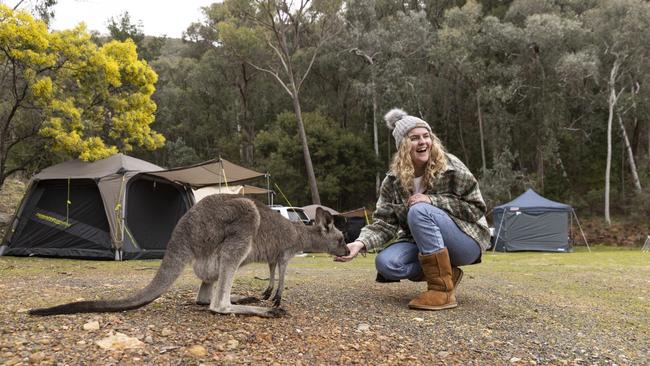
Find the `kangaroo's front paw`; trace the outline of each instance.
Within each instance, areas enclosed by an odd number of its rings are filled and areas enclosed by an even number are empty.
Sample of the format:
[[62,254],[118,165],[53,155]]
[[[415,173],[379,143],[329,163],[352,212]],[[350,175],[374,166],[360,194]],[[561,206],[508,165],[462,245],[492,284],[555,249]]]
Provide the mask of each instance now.
[[277,294],[273,299],[273,305],[275,308],[279,308],[281,303],[281,296],[277,296]]
[[262,294],[262,299],[267,300],[270,298],[271,294],[273,289],[271,288],[267,288]]

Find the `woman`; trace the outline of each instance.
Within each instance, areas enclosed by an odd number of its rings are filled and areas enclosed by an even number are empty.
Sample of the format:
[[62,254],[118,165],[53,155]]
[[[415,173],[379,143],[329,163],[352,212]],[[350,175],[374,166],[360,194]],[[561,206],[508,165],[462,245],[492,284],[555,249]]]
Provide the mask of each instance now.
[[490,235],[484,215],[486,208],[475,177],[459,159],[445,151],[439,140],[432,132],[428,123],[399,109],[393,109],[386,114],[385,119],[392,132],[397,148],[388,173],[382,184],[372,223],[363,228],[358,239],[348,245],[350,252],[349,256],[337,257],[336,261],[350,261],[361,251],[382,246],[396,237],[395,242],[379,253],[375,260],[379,279],[390,282],[405,279],[417,281],[424,279],[428,285],[428,289],[410,302],[409,307],[414,309],[437,310],[457,307],[455,289],[462,277],[462,271],[458,266],[479,263],[483,251],[488,248]]

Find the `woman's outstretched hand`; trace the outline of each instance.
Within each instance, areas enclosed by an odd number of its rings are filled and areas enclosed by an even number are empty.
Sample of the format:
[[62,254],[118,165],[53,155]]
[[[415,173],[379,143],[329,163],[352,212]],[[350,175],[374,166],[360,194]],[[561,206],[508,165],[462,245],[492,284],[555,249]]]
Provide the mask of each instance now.
[[354,241],[356,242],[348,243],[347,246],[349,250],[349,254],[346,256],[338,256],[334,258],[334,261],[341,262],[347,262],[353,260],[357,255],[365,246],[362,242],[358,241]]

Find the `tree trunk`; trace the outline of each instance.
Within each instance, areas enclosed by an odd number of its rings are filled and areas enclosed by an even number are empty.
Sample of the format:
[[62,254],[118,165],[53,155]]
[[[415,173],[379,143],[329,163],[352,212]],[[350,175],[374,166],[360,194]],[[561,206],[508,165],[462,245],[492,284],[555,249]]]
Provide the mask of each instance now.
[[312,204],[321,204],[317,183],[315,175],[309,150],[307,138],[302,117],[301,108],[298,91],[296,91],[294,86],[292,98],[293,102],[294,110],[296,117],[299,135],[303,149],[303,155],[305,163],[305,167],[308,179],[312,200]]
[[620,114],[619,113],[618,118],[619,125],[622,131],[626,152],[627,150],[628,162],[630,167],[634,185],[636,194],[641,193],[642,189],[639,178],[632,149]]
[[[378,132],[377,114],[378,108],[378,101],[377,94],[375,88],[375,83],[374,76],[373,74],[371,83],[372,91],[373,113],[372,111],[373,119],[373,144],[376,157],[379,162],[379,155]],[[379,197],[380,187],[381,183],[380,176],[380,172],[376,171],[375,184],[376,182],[376,197]]]
[[482,175],[485,176],[487,169],[485,152],[484,141],[483,123],[481,107],[480,102],[480,96],[478,91],[476,95],[477,110],[480,138],[481,154],[482,162]]
[[608,114],[607,137],[607,155],[606,160],[605,183],[605,203],[604,214],[607,227],[611,226],[610,207],[610,189],[611,169],[612,147],[612,126],[615,106],[617,101],[617,97],[615,88],[617,84],[615,84],[619,66],[619,60],[617,59],[614,64],[610,73],[610,78],[608,84],[609,93],[608,102]]

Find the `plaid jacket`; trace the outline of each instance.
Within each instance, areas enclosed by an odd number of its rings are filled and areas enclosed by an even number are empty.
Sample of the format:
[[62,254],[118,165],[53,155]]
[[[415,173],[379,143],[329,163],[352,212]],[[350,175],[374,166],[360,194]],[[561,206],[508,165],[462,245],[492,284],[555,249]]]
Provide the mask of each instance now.
[[[476,179],[465,165],[454,155],[447,153],[447,168],[436,181],[430,182],[424,194],[428,195],[433,205],[446,211],[461,230],[471,237],[479,244],[483,252],[490,246],[490,235],[488,226],[485,219],[486,207]],[[393,239],[397,241],[414,241],[410,233],[407,223],[407,216],[408,208],[406,204],[410,195],[409,191],[403,187],[395,175],[389,172],[382,183],[376,209],[373,215],[373,223],[368,225],[363,228],[358,239],[365,244],[367,249],[376,248],[382,246]]]

